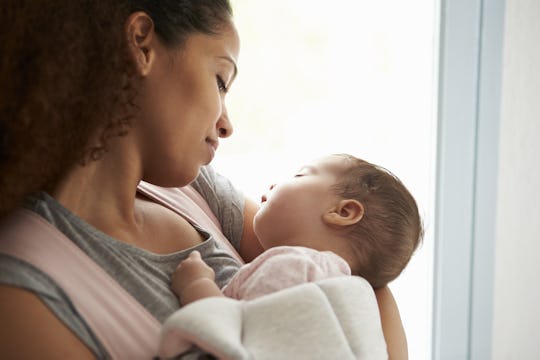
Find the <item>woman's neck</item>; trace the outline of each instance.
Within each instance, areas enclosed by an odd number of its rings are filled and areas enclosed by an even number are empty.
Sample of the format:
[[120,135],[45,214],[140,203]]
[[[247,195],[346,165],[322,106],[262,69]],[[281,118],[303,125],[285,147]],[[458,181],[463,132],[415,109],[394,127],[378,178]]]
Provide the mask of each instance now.
[[121,154],[109,152],[97,161],[91,161],[83,166],[77,165],[67,173],[50,194],[65,207],[78,216],[99,229],[104,230],[112,226],[124,226],[133,228],[137,223],[135,208],[136,189],[141,177],[140,167],[136,161],[126,161],[126,157],[118,156]]

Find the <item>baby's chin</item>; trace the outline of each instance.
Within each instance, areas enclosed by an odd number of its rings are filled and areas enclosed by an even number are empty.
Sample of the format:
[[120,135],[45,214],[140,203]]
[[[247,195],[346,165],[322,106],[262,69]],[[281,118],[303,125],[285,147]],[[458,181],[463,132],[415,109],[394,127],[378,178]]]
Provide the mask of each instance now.
[[264,246],[262,239],[265,239],[266,234],[264,230],[263,221],[264,218],[263,211],[259,210],[255,215],[253,221],[253,230],[255,234],[263,246]]
[[255,215],[253,219],[253,230],[256,236],[259,238],[260,230],[260,218],[259,220],[260,209]]

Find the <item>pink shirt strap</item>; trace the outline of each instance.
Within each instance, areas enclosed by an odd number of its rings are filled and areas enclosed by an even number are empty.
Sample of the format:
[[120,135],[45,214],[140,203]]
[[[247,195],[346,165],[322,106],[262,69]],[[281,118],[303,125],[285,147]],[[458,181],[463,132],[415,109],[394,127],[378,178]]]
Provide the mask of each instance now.
[[225,236],[223,235],[221,225],[204,198],[195,190],[191,186],[187,186],[180,188],[166,188],[160,187],[141,181],[138,187],[138,191],[155,201],[163,205],[179,214],[191,223],[199,226],[203,229],[209,231],[219,244],[227,249],[232,256],[242,264],[244,263],[243,259]]
[[2,225],[2,238],[0,242],[0,251],[31,263],[54,279],[67,294],[82,316],[88,323],[99,340],[113,359],[132,359],[151,358],[156,355],[161,324],[139,303],[103,270],[58,230],[38,215],[28,210],[20,209],[4,219]]

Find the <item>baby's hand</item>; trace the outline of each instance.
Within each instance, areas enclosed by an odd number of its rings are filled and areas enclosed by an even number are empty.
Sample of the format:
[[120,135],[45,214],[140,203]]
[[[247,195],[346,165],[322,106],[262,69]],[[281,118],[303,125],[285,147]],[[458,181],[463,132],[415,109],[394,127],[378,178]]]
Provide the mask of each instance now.
[[172,288],[176,295],[181,298],[185,289],[198,280],[206,278],[213,282],[215,278],[215,274],[212,268],[207,265],[202,259],[200,254],[197,250],[190,253],[187,259],[183,260],[176,268],[172,276]]

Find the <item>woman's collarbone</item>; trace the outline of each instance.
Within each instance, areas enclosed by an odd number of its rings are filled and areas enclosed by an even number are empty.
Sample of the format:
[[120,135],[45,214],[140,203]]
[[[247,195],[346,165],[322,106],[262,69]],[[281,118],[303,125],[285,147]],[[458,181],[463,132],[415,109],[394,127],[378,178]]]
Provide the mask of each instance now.
[[190,248],[199,244],[205,240],[204,236],[193,227],[193,225],[180,215],[165,207],[147,200],[140,200],[136,206],[140,206],[142,211],[143,216],[142,231],[140,237],[138,246],[152,252],[165,254],[184,250]]

